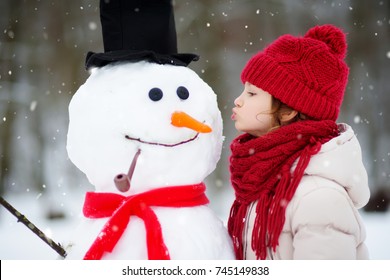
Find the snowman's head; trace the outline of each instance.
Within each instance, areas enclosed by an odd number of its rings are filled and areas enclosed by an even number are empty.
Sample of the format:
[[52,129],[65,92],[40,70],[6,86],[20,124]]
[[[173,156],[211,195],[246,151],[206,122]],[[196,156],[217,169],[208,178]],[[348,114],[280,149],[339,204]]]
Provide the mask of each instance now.
[[[71,101],[69,109],[70,118],[67,147],[69,158],[86,175],[97,191],[118,192],[113,179],[120,173],[131,173],[129,193],[139,192],[158,187],[199,183],[214,170],[220,157],[223,139],[221,114],[218,107],[215,93],[196,73],[185,67],[143,62],[116,64],[94,69],[86,82],[75,94]],[[133,171],[129,171],[133,161]]]

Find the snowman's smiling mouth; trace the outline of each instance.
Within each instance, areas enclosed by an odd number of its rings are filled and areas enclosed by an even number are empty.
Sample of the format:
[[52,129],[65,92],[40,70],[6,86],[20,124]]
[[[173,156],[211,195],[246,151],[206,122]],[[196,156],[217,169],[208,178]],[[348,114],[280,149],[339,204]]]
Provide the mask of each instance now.
[[169,147],[173,147],[188,143],[195,140],[198,137],[199,133],[196,133],[193,137],[186,140],[171,144],[162,143],[146,141],[139,138],[132,137],[128,135],[125,135],[125,138],[129,140],[136,141],[143,144],[153,145],[160,146]]
[[180,111],[175,111],[171,116],[171,124],[175,127],[180,128],[184,127],[193,130],[196,134],[192,137],[185,140],[174,143],[163,143],[148,141],[140,138],[132,137],[126,134],[125,137],[128,140],[136,141],[143,144],[159,146],[168,147],[173,147],[188,143],[193,141],[198,138],[200,133],[208,133],[212,132],[211,127],[204,123],[200,122],[184,112]]

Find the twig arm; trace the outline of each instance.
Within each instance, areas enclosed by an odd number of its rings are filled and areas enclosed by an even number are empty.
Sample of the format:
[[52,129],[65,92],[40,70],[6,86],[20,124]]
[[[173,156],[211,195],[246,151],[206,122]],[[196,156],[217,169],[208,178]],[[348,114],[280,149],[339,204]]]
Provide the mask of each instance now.
[[62,257],[65,258],[67,254],[65,250],[59,243],[55,243],[52,239],[47,236],[38,228],[31,222],[22,214],[18,211],[1,196],[0,197],[0,204],[4,207],[13,215],[17,218],[17,221],[22,223],[27,227],[36,235],[47,244],[54,250]]

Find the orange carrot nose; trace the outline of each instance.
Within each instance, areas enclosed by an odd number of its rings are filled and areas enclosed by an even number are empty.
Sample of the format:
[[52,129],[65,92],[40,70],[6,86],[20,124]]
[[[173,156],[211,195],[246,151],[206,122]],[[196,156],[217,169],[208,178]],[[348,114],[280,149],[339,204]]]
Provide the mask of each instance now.
[[183,112],[182,112],[177,111],[172,114],[171,119],[171,124],[177,127],[186,127],[191,129],[200,133],[210,133],[212,130],[209,126],[198,121],[187,114]]

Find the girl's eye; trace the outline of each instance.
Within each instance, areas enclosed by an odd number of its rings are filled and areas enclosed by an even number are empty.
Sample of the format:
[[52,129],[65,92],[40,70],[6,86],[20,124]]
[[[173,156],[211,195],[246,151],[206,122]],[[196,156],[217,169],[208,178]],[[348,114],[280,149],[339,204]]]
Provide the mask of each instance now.
[[248,95],[252,96],[256,95],[256,94],[252,92],[248,92],[247,91]]
[[153,101],[158,101],[162,99],[163,95],[163,93],[161,89],[159,88],[152,88],[149,92],[149,98]]

